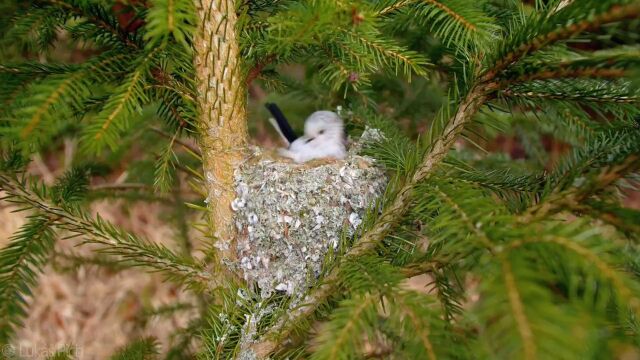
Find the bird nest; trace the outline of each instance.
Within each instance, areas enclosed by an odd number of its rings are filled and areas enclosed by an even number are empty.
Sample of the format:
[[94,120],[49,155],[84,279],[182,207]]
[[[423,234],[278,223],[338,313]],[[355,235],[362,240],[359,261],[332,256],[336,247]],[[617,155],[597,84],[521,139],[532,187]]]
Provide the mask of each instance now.
[[372,158],[361,154],[362,145],[379,139],[381,135],[377,130],[367,129],[358,141],[351,145],[345,160],[326,160],[303,164],[296,164],[280,159],[267,157],[257,148],[256,156],[238,169],[235,178],[237,197],[231,204],[236,215],[235,222],[239,235],[236,249],[240,267],[245,278],[248,282],[257,284],[264,299],[276,292],[285,292],[290,295],[301,294],[307,288],[310,279],[315,279],[321,270],[324,257],[328,250],[337,248],[342,234],[352,235],[361,223],[365,212],[384,191],[388,180],[385,173]]

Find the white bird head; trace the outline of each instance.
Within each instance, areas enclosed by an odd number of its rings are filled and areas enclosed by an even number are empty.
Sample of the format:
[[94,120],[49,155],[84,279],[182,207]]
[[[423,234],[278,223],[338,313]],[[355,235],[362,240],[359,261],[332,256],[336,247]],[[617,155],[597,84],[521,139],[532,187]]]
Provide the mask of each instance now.
[[331,111],[317,111],[313,113],[306,119],[304,129],[304,136],[309,139],[320,140],[339,140],[341,141],[344,136],[343,121],[337,114]]
[[[325,158],[344,159],[346,156],[346,148],[343,121],[336,113],[329,111],[316,111],[305,120],[304,135],[299,137],[289,144],[288,149],[280,149],[279,152],[282,156],[288,157],[299,163],[303,163],[310,160]],[[276,123],[276,129],[279,129]]]

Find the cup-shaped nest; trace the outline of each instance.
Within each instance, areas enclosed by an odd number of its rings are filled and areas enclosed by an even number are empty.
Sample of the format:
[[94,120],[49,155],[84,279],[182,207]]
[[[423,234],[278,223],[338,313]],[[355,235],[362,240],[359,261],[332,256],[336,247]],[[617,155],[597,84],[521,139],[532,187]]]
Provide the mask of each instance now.
[[372,158],[360,154],[363,144],[379,136],[377,131],[369,129],[350,148],[345,160],[323,160],[305,164],[295,164],[282,159],[266,157],[259,155],[239,168],[236,173],[237,198],[231,203],[236,215],[235,222],[239,234],[236,249],[240,268],[246,280],[257,284],[264,298],[271,296],[274,292],[285,292],[290,295],[301,295],[320,272],[327,250],[339,246],[341,235],[351,236],[361,223],[366,210],[372,207],[384,191],[388,180],[385,173]]

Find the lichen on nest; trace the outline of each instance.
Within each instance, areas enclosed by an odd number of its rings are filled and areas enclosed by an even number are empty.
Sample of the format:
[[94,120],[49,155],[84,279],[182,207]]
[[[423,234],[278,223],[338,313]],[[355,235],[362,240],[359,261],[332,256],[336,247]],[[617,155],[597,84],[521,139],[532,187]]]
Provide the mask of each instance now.
[[232,204],[235,215],[235,223],[239,234],[236,248],[239,261],[239,266],[248,282],[257,284],[264,299],[276,292],[285,292],[290,295],[301,295],[307,287],[309,279],[314,279],[321,269],[324,256],[329,248],[337,248],[343,229],[351,236],[362,221],[365,212],[384,191],[388,178],[372,158],[360,154],[364,143],[376,140],[381,134],[375,129],[366,129],[359,141],[350,147],[347,157],[343,160],[320,161],[308,164],[295,164],[282,159],[264,157],[258,148],[253,161],[248,161],[236,171],[235,181],[237,197]]

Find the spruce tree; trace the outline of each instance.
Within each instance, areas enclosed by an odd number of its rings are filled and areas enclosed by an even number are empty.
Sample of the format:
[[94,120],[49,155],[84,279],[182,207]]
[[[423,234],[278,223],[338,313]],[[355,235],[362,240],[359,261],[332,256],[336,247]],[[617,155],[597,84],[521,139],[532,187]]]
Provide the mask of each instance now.
[[[640,352],[639,211],[625,206],[626,195],[638,189],[640,164],[640,111],[638,93],[640,1],[634,0],[130,0],[35,0],[0,3],[0,195],[25,214],[26,222],[0,251],[0,345],[10,343],[28,310],[26,304],[57,242],[77,237],[94,248],[101,260],[78,256],[74,261],[92,265],[132,267],[159,273],[195,294],[198,304],[174,307],[168,312],[197,307],[200,315],[188,327],[174,330],[180,342],[166,354],[158,354],[155,339],[137,339],[113,358],[312,359],[388,358],[393,359],[555,359],[616,358]],[[231,202],[235,196],[234,172],[245,159],[250,136],[267,115],[248,93],[263,88],[289,112],[303,119],[310,109],[343,107],[350,134],[355,136],[367,126],[384,132],[384,138],[364,150],[387,170],[391,180],[379,205],[371,210],[354,236],[344,239],[340,247],[327,255],[322,272],[294,307],[284,293],[265,300],[233,270],[235,230]],[[87,207],[93,199],[118,196],[131,201],[163,201],[176,213],[176,247],[158,245],[88,213]],[[66,138],[78,139],[74,166],[52,186],[30,175],[26,168],[34,154],[55,152]],[[485,150],[491,138],[500,135],[518,139],[524,155],[516,158]],[[125,163],[135,183],[96,187],[91,180],[114,169]],[[196,211],[204,221],[197,225],[208,245],[193,252],[184,218]],[[427,273],[430,292],[407,289],[405,279]],[[548,137],[568,148],[559,158],[542,144]],[[199,196],[183,200],[177,191],[186,179]],[[73,358],[71,350],[54,354],[55,358]],[[268,307],[268,316],[255,316]]]

